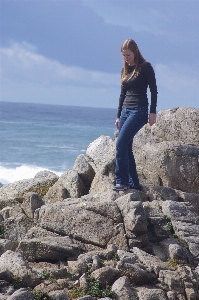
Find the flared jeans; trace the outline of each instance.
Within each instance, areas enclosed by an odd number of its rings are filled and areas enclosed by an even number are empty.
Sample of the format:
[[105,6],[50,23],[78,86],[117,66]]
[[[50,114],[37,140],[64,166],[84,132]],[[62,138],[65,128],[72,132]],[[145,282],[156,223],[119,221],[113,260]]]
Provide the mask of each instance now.
[[133,139],[136,134],[148,121],[148,107],[144,106],[140,106],[132,109],[127,108],[123,108],[121,114],[119,126],[119,132],[118,137],[116,143],[116,165],[115,170],[116,180],[116,184],[123,184],[129,186],[136,189],[140,189],[139,179],[137,174],[136,165],[132,149]]

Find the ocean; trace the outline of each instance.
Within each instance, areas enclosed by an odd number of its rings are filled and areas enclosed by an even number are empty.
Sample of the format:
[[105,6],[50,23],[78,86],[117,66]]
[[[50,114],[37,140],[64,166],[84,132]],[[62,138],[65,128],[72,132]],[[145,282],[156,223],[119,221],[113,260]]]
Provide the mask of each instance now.
[[81,154],[85,154],[89,144],[102,135],[113,137],[116,130],[114,123],[116,118],[117,109],[56,105],[22,103],[0,102],[0,182],[3,184],[14,182],[22,179],[33,178],[38,171],[48,170],[53,172],[60,176],[64,172],[72,168],[77,157]]

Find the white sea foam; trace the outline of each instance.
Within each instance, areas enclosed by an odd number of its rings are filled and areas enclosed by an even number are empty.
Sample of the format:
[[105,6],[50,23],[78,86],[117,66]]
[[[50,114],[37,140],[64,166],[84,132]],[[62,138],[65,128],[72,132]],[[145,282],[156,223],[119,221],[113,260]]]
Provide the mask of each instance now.
[[[23,165],[15,168],[6,168],[2,166],[0,166],[0,182],[3,184],[13,183],[13,182],[25,179],[33,178],[38,172],[43,171],[48,169],[36,166],[24,165]],[[53,172],[57,174],[59,177],[61,174],[62,173],[52,171]],[[52,170],[47,170],[50,171]]]

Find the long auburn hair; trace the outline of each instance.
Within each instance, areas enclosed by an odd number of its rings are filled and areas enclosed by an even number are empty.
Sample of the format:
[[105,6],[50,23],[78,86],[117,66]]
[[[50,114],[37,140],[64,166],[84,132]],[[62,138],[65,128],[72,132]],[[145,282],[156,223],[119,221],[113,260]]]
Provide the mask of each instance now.
[[[135,41],[131,39],[128,39],[124,41],[121,47],[121,52],[122,54],[124,50],[129,50],[133,52],[135,57],[134,58],[135,63],[135,67],[134,71],[128,80],[129,80],[133,77],[136,77],[140,71],[141,65],[147,61],[143,58],[143,57]],[[128,65],[124,60],[124,64],[123,71],[121,79],[121,84],[127,78],[128,74]]]

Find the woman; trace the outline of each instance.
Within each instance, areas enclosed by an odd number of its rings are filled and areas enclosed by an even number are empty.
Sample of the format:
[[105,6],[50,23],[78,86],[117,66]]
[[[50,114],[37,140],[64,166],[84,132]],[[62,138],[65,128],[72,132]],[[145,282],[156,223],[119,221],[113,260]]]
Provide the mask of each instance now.
[[[156,122],[157,89],[155,75],[154,71],[150,63],[145,60],[141,54],[137,45],[132,39],[128,39],[121,45],[121,51],[124,60],[124,64],[121,75],[121,91],[119,99],[119,103],[117,117],[115,124],[119,131],[119,132],[116,144],[116,166],[115,170],[116,180],[116,185],[114,186],[114,190],[125,190],[129,188],[140,190],[139,178],[138,178],[134,156],[132,150],[133,137],[148,121],[151,126]],[[151,94],[150,113],[148,117],[148,106],[147,89],[149,86]]]

